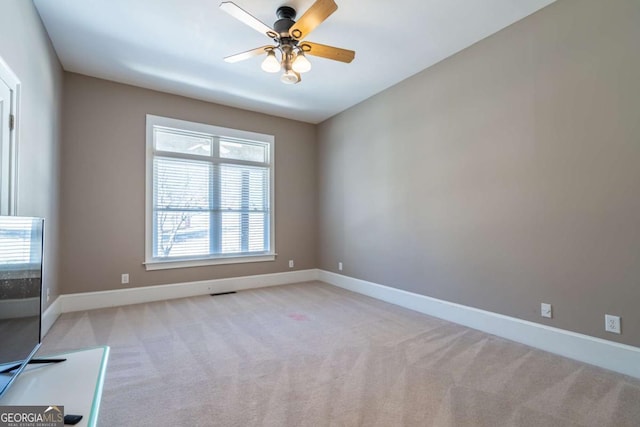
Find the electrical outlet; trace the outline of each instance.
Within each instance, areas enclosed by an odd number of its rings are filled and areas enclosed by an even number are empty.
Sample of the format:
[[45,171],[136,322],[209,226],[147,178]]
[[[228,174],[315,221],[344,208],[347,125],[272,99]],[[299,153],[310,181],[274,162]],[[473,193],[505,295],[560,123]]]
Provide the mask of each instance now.
[[605,317],[605,330],[612,333],[621,334],[621,324],[620,317],[618,316],[610,315],[606,314]]
[[121,284],[128,284],[129,282],[129,274],[122,274],[121,277]]
[[294,260],[289,260],[289,264],[288,262],[289,268],[294,268]]
[[547,318],[552,318],[552,305],[547,303],[541,303],[541,316]]
[[342,262],[338,262],[338,270],[341,271],[343,270],[343,264]]

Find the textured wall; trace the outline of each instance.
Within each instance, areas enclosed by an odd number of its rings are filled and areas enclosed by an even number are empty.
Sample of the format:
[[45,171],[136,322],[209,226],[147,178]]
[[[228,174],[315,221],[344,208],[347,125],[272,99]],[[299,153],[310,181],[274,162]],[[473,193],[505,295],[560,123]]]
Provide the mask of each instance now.
[[[640,1],[562,0],[319,125],[319,267],[334,271],[341,260],[347,275],[499,313],[640,346],[640,157]],[[623,336],[604,333],[604,313],[622,315]],[[548,320],[539,317],[541,301],[554,305],[554,319]]]
[[[295,269],[315,268],[317,264],[316,253],[317,214],[316,129],[314,125],[269,116],[70,73],[65,73],[63,166],[62,177],[62,281],[64,293],[84,292],[250,275],[288,271],[288,259],[295,259]],[[275,135],[275,242],[278,255],[277,261],[153,271],[144,270],[145,180],[145,128],[146,114],[150,114]],[[120,285],[120,273],[130,273],[130,285]]]
[[58,277],[59,245],[59,161],[63,72],[49,39],[32,2],[21,0],[3,0],[0,9],[0,56],[16,75],[21,83],[20,103],[17,118],[18,144],[18,198],[17,214],[23,216],[36,216],[45,218],[45,237],[43,286],[50,289],[52,303],[59,293]]

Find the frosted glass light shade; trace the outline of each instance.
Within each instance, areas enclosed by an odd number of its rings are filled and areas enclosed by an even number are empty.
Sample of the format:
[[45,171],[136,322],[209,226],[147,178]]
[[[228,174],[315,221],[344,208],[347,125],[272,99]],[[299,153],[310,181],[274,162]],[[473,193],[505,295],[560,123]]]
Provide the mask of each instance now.
[[290,69],[285,72],[281,77],[281,81],[286,84],[294,84],[299,82],[299,78],[294,71]]
[[307,72],[311,70],[311,64],[302,51],[300,51],[293,62],[292,67],[293,70],[299,73],[303,73]]
[[274,52],[272,50],[268,52],[267,56],[262,63],[261,67],[265,72],[274,73],[279,72],[281,68],[280,62],[277,59]]

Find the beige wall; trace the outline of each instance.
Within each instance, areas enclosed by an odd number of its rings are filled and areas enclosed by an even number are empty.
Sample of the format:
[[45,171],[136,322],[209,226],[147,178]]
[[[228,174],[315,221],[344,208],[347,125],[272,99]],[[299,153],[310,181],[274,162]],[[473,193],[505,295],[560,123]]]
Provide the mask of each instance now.
[[[314,125],[274,117],[65,72],[64,123],[64,141],[62,153],[62,257],[61,261],[63,293],[98,291],[128,287],[120,284],[120,273],[130,273],[130,287],[134,287],[288,271],[288,259],[295,259],[295,270],[316,268],[316,129]],[[150,271],[144,270],[145,180],[145,114],[151,114],[275,135],[275,216],[277,261],[269,262]]]
[[[315,126],[68,73],[63,74],[31,1],[3,0],[0,22],[0,54],[22,81],[20,128],[19,214],[44,216],[47,220],[45,283],[53,294],[121,289],[120,273],[131,274],[130,287],[286,271],[288,259],[296,259],[296,270],[318,267],[333,271],[341,260],[348,275],[504,314],[640,346],[640,208],[640,104],[639,3],[635,0],[560,0],[549,7],[320,125]],[[146,272],[142,266],[144,255],[144,116],[149,113],[276,135],[276,262]],[[623,336],[603,333],[603,313],[619,314],[623,319]],[[547,321],[538,316],[540,301],[553,303],[555,318]],[[59,157],[61,110],[64,114],[64,143]],[[59,164],[61,168],[62,195],[59,201]]]
[[[0,9],[0,56],[20,80],[21,88],[19,111],[17,117],[18,145],[18,215],[44,217],[46,224],[45,238],[43,287],[50,289],[52,303],[60,292],[58,283],[59,237],[59,152],[63,72],[49,39],[32,2],[21,0],[3,0]],[[49,305],[44,301],[45,308]]]
[[[336,272],[337,261],[344,261],[343,274],[503,314],[640,346],[640,49],[640,1],[561,0],[522,21],[319,125],[319,267]],[[604,332],[604,313],[622,315],[623,336]],[[554,304],[554,319],[544,321],[539,315],[541,301]]]

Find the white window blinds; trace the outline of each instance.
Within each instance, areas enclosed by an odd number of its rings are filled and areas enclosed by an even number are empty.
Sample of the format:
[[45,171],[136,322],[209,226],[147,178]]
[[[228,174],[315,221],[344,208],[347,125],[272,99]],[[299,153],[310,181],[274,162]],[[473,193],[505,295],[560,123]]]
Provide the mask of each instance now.
[[39,263],[41,259],[42,220],[33,218],[9,216],[0,216],[0,269],[13,266],[11,265],[24,267],[28,265]]
[[149,165],[152,169],[151,204],[151,249],[146,262],[153,262],[207,259],[216,259],[273,254],[272,225],[272,142],[246,139],[225,135],[223,130],[205,125],[196,126],[197,131],[191,130],[187,122],[181,122],[182,127],[172,127],[155,123],[147,130],[152,132]]

